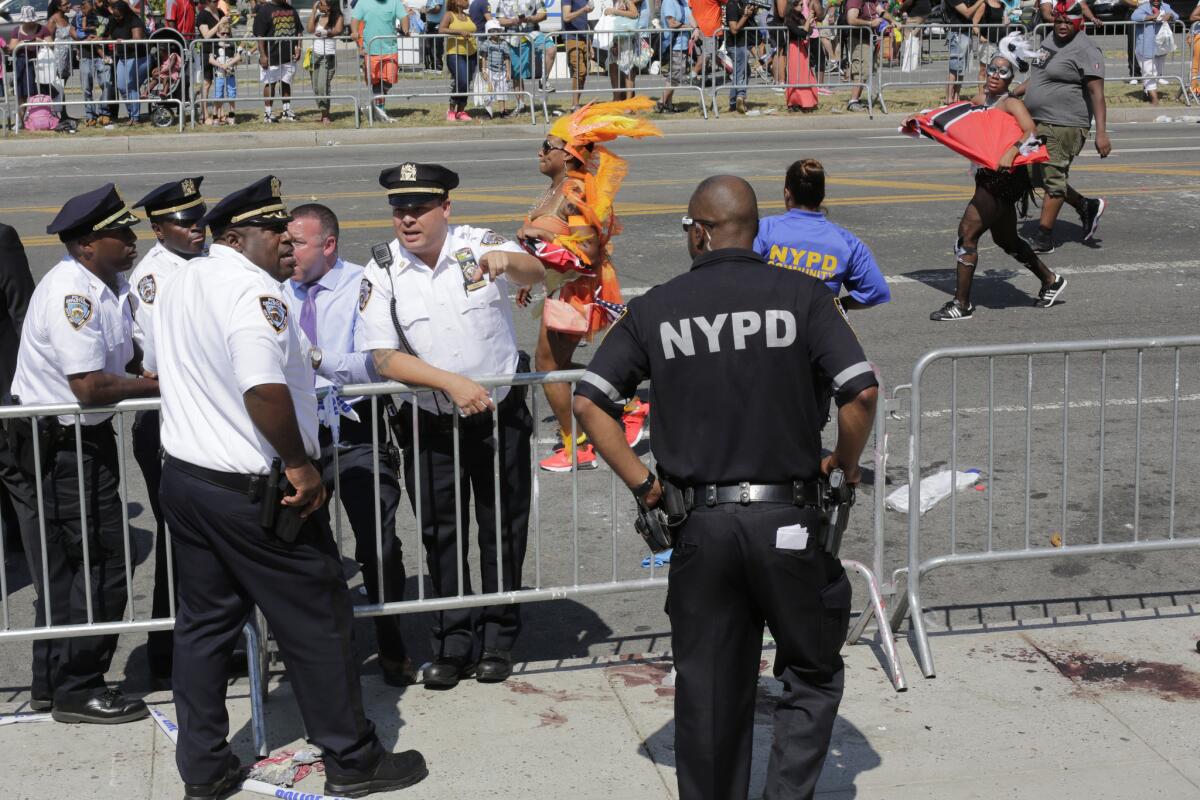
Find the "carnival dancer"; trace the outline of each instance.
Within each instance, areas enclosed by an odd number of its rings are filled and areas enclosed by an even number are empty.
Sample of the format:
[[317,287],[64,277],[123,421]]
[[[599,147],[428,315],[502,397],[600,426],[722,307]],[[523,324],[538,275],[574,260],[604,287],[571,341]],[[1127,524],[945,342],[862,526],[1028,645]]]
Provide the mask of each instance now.
[[[572,357],[582,338],[589,340],[625,310],[611,257],[611,240],[621,229],[613,210],[614,199],[628,168],[625,161],[600,144],[624,136],[635,138],[661,135],[658,127],[631,114],[652,109],[654,103],[645,97],[616,102],[592,103],[556,121],[539,152],[539,170],[550,179],[550,187],[536,200],[518,234],[519,242],[547,266],[544,303],[534,311],[542,316],[534,365],[539,372],[572,368]],[[594,450],[582,435],[572,444],[571,389],[568,384],[545,384],[545,394],[560,426],[562,446],[539,464],[544,471],[570,472],[573,463],[583,470],[597,467]],[[641,438],[649,405],[634,398],[626,407],[624,419],[627,439],[635,443]]]
[[1033,187],[1025,165],[1048,159],[1044,146],[1036,138],[1037,126],[1021,100],[1007,93],[1016,73],[1029,68],[1024,58],[1032,54],[1020,34],[1013,34],[1000,41],[998,54],[987,65],[984,89],[969,102],[954,104],[908,118],[901,130],[927,135],[971,159],[976,189],[961,218],[955,248],[957,276],[955,296],[930,315],[932,321],[954,321],[971,318],[976,308],[970,302],[971,285],[978,260],[978,243],[984,232],[991,231],[993,242],[1041,280],[1041,289],[1034,305],[1045,309],[1060,301],[1066,279],[1051,272],[1017,231],[1017,205],[1026,207]]

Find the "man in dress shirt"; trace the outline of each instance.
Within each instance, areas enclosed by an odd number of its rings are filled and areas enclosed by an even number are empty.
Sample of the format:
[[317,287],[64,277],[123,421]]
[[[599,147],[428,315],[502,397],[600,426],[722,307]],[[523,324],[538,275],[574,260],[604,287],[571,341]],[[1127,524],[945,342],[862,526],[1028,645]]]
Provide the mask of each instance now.
[[[287,286],[286,299],[310,345],[317,390],[379,381],[370,353],[360,352],[361,332],[357,311],[364,268],[343,260],[338,254],[339,226],[335,212],[321,204],[306,204],[294,207],[288,228],[294,251],[295,266]],[[322,405],[331,418],[321,420],[322,480],[332,497],[337,475],[340,497],[355,537],[355,558],[362,566],[363,578],[371,603],[402,601],[405,581],[401,544],[395,532],[395,516],[401,497],[396,465],[387,457],[378,458],[372,446],[371,400],[355,397],[347,401],[357,419],[339,414],[336,402]],[[404,686],[415,682],[415,669],[404,644],[397,615],[374,617],[383,677],[389,685]],[[375,435],[380,454],[385,453],[387,430],[385,407],[392,405],[389,397],[378,398]],[[377,461],[379,476],[379,508],[374,507],[374,475]],[[381,543],[376,540],[377,513],[380,526]],[[379,589],[381,573],[384,589],[382,600]]]
[[[405,483],[421,529],[435,595],[442,597],[471,594],[467,509],[473,495],[478,534],[482,591],[488,593],[519,589],[526,544],[531,485],[529,445],[534,423],[525,403],[525,387],[498,387],[492,394],[467,376],[511,375],[521,371],[508,290],[534,284],[545,277],[541,262],[491,230],[451,225],[449,192],[459,184],[456,173],[437,165],[407,163],[380,173],[391,206],[396,239],[389,244],[387,263],[369,262],[360,292],[359,309],[364,327],[363,349],[372,350],[376,369],[382,377],[438,390],[420,392],[400,410],[400,428],[405,431],[404,454]],[[433,631],[434,662],[423,674],[426,688],[450,688],[472,673],[483,682],[499,682],[511,675],[511,650],[520,629],[520,606],[503,603],[478,610],[439,611]],[[500,476],[495,475],[494,461],[499,450]],[[413,440],[414,414],[419,442]]]
[[[204,177],[192,177],[161,184],[132,206],[144,208],[157,242],[133,269],[129,281],[132,291],[129,296],[133,317],[133,337],[136,347],[144,352],[159,289],[165,280],[205,250],[205,227],[203,219],[207,209],[199,190]],[[152,618],[171,617],[170,586],[167,567],[167,545],[159,499],[159,485],[161,476],[160,415],[157,410],[137,412],[132,429],[133,454],[144,477],[156,526],[155,547],[155,566]],[[147,638],[147,654],[151,674],[160,685],[169,685],[172,668],[173,631],[152,631]]]
[[[139,221],[111,183],[68,200],[46,230],[64,242],[67,252],[34,289],[22,328],[17,366],[11,389],[14,402],[24,405],[71,403],[101,406],[158,393],[158,381],[142,377],[134,352],[126,273],[136,258],[136,237],[129,228]],[[27,418],[9,421],[6,469],[21,473],[23,504],[39,511],[25,521],[22,534],[35,592],[35,625],[61,625],[122,620],[127,600],[126,554],[129,547],[124,528],[117,446],[110,413],[80,413],[77,440],[74,415],[40,417],[35,429]],[[145,704],[106,686],[105,677],[116,647],[116,634],[34,641],[31,708],[51,711],[56,721],[112,724],[133,721],[149,715]]]

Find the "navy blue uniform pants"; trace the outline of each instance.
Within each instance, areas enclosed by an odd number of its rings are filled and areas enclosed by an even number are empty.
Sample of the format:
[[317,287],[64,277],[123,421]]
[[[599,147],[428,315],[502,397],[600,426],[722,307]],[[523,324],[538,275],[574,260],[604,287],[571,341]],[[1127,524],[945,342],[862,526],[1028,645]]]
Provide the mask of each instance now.
[[[462,567],[462,595],[472,595],[470,563],[469,510],[473,496],[480,558],[481,592],[488,593],[519,588],[526,549],[532,479],[530,470],[532,418],[524,403],[524,387],[514,387],[499,407],[499,443],[494,436],[490,424],[479,428],[465,425],[459,430],[460,457],[456,474],[452,433],[422,425],[418,454],[409,440],[404,447],[405,485],[416,514],[416,499],[420,491],[419,523],[426,552],[429,574],[436,597],[450,597],[459,594],[458,568]],[[511,650],[520,630],[520,605],[502,604],[475,609],[459,609],[436,612],[432,635],[433,655],[471,658],[477,641],[486,649]],[[498,447],[500,456],[500,543],[497,539],[495,480],[495,456]],[[401,424],[411,438],[411,407],[407,405],[401,413]],[[461,562],[456,534],[458,520],[462,520]],[[416,485],[416,470],[419,463],[420,489]],[[456,504],[456,484],[462,504]]]
[[[338,473],[341,503],[349,520],[355,541],[354,558],[360,565],[369,600],[373,603],[401,601],[404,596],[406,574],[402,556],[402,545],[396,534],[395,519],[401,496],[400,484],[395,471],[386,458],[377,458],[371,444],[370,402],[365,400],[357,405],[358,412],[367,418],[358,424],[345,419],[341,421],[340,437],[345,446],[338,446],[336,465],[331,444],[322,449],[322,478],[331,496],[335,485],[335,469]],[[373,617],[380,656],[392,662],[402,662],[408,655],[402,636],[399,615]],[[374,485],[374,464],[379,461],[379,521],[382,538],[377,545]],[[378,438],[380,453],[384,452],[385,430],[381,417]],[[383,593],[381,598],[379,580],[379,563],[383,564]],[[322,428],[323,440],[327,430]]]
[[175,626],[173,688],[180,729],[176,761],[185,783],[208,783],[219,779],[232,759],[227,739],[229,725],[225,702],[231,656],[243,626],[254,605],[261,609],[276,638],[309,738],[324,750],[328,775],[335,778],[372,771],[384,752],[371,722],[365,716],[352,636],[352,602],[329,526],[327,507],[312,515],[291,545],[275,538],[259,525],[260,504],[237,492],[222,488],[184,473],[169,460],[164,465],[161,488],[162,506],[178,563],[187,566],[177,574],[178,607]]
[[[138,464],[145,482],[155,523],[155,565],[152,601],[152,618],[167,618],[171,617],[170,584],[167,567],[168,560],[162,513],[160,508],[159,491],[162,464],[160,442],[160,413],[154,410],[137,412],[132,429],[132,445],[134,457]],[[167,630],[148,633],[147,653],[152,671],[157,675],[170,675],[172,667],[172,653],[173,631]]]
[[[843,664],[839,653],[848,628],[852,589],[839,562],[817,545],[820,518],[816,509],[765,503],[748,506],[724,505],[693,510],[681,530],[673,555],[669,577],[668,603],[676,671],[675,728],[677,772],[680,800],[741,800],[748,796],[757,684],[765,622],[777,642],[774,674],[785,686],[774,713],[774,736],[764,797],[768,800],[804,800],[812,797],[823,764],[843,690]],[[776,549],[776,530],[799,523],[812,534],[805,550]]]
[[[42,551],[35,478],[16,467],[20,457],[4,449],[4,473],[20,520],[22,540],[35,592],[35,626],[45,625],[48,605],[52,625],[86,624],[89,582],[94,622],[120,621],[126,608],[125,544],[119,488],[118,453],[111,423],[82,427],[82,457],[83,495],[79,491],[80,465],[76,457],[73,427],[64,429],[52,454],[43,451],[43,514],[47,547]],[[31,696],[36,699],[61,701],[69,695],[88,696],[102,689],[117,643],[116,634],[33,641]],[[88,564],[85,570],[82,519],[87,523]],[[49,582],[43,582],[43,567]]]

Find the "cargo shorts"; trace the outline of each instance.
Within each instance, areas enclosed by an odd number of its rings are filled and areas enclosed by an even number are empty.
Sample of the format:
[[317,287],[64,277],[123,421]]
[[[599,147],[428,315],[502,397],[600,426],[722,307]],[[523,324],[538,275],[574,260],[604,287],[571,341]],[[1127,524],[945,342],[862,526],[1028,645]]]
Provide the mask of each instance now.
[[1086,141],[1089,129],[1085,128],[1062,126],[1038,122],[1038,134],[1045,139],[1049,161],[1040,165],[1041,185],[1046,195],[1054,197],[1066,197],[1070,165],[1081,152]]

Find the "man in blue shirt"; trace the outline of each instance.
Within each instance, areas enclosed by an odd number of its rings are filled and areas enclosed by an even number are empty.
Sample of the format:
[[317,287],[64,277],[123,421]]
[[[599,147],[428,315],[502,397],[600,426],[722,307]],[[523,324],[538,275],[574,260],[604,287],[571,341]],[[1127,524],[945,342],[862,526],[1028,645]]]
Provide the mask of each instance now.
[[861,309],[881,304],[891,300],[889,287],[869,248],[851,232],[829,221],[821,210],[825,194],[825,174],[821,163],[811,158],[792,163],[787,172],[784,192],[786,213],[761,219],[753,249],[773,265],[802,272],[820,280],[838,296],[844,286],[848,294],[840,299],[843,309]]
[[[343,261],[338,254],[339,223],[332,210],[318,203],[294,207],[289,228],[296,262],[284,295],[309,342],[318,392],[347,384],[379,382],[370,354],[360,352],[362,333],[358,326],[358,306],[363,304],[363,267]],[[377,458],[372,445],[371,401],[352,397],[346,401],[355,417],[343,416],[338,402],[326,399],[321,403],[319,439],[322,448],[323,480],[332,497],[337,476],[341,500],[355,537],[355,558],[362,566],[363,580],[371,603],[402,601],[406,578],[400,542],[395,533],[395,516],[401,497],[396,464],[387,456]],[[401,635],[398,616],[374,617],[379,650],[379,661],[385,682],[395,687],[414,683],[416,672]],[[379,453],[393,452],[385,447],[387,426],[384,408],[391,403],[380,397],[377,416]],[[379,473],[379,509],[375,508],[373,485],[376,459]],[[376,513],[381,525],[381,547],[376,546]],[[376,555],[382,552],[382,572]]]
[[688,83],[689,66],[688,61],[688,47],[690,38],[697,36],[691,9],[683,0],[663,0],[660,10],[660,20],[666,36],[670,41],[670,52],[666,83],[667,87],[656,107],[658,113],[675,113],[677,109],[673,104],[673,87]]

